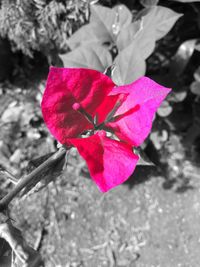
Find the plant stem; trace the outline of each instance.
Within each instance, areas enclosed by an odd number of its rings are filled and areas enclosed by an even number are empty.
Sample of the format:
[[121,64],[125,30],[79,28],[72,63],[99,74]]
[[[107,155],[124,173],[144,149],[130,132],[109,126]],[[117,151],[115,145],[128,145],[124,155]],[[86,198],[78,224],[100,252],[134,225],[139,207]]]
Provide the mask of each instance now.
[[34,170],[31,173],[20,179],[16,186],[3,198],[0,201],[0,211],[1,211],[7,208],[8,205],[19,192],[42,172],[47,169],[53,164],[60,160],[65,156],[66,152],[66,148],[62,147],[50,157],[43,163]]

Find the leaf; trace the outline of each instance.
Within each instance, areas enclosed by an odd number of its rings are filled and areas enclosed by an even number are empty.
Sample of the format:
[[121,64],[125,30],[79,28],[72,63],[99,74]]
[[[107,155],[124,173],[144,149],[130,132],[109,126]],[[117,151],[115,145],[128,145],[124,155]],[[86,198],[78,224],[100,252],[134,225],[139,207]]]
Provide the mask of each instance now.
[[19,258],[14,255],[16,254],[12,254],[13,258],[12,259],[12,266],[10,267],[20,267],[24,266],[37,267],[43,267],[44,265],[44,264],[39,253],[40,252],[38,252],[30,247],[30,246],[27,245],[26,249],[25,249],[29,255],[29,259],[25,262],[25,265],[21,265],[23,264],[21,260],[19,260]]
[[133,42],[138,46],[141,52],[141,56],[145,59],[149,57],[154,50],[155,46],[155,41],[160,39],[168,33],[173,26],[176,21],[183,14],[179,14],[168,8],[160,6],[154,6],[156,7],[147,8],[143,10],[140,14],[139,19],[132,23],[127,26],[126,28],[122,29],[118,36],[117,41],[117,45],[120,50],[122,50]]
[[98,5],[94,5],[92,6],[91,7],[91,22],[94,23],[94,22],[98,24],[100,30],[104,31],[103,30],[109,34],[111,40],[115,40],[115,37],[121,29],[127,26],[131,23],[132,17],[132,15],[128,8],[124,5],[118,5],[116,6],[112,9],[102,6]]
[[[2,267],[4,266],[19,267],[25,266],[34,267],[44,266],[43,262],[42,262],[40,254],[26,243],[26,242],[21,231],[17,228],[12,225],[10,221],[1,225],[0,226],[0,236],[9,244],[10,248],[7,253],[9,254],[2,257],[0,255],[1,265]],[[11,248],[12,250],[12,254],[8,253]]]
[[[115,19],[114,23],[118,23],[120,27],[120,30],[127,27],[132,21],[132,13],[130,11],[125,5],[121,4],[122,5],[116,5],[113,9],[115,12]],[[116,15],[118,16],[118,20],[116,22]],[[112,27],[113,29],[113,25],[112,23]]]
[[114,82],[118,85],[121,85],[128,84],[134,81],[145,74],[146,69],[146,65],[145,61],[141,55],[141,53],[139,49],[135,43],[133,43],[130,45],[125,49],[121,51],[115,59],[114,64],[115,64],[115,68],[113,71],[112,78]]
[[176,75],[176,77],[178,77],[182,74],[186,67],[194,52],[197,39],[193,39],[185,41],[184,41],[179,47],[175,55],[174,56],[170,65],[169,75]]
[[67,68],[72,67],[80,67],[97,70],[103,72],[104,72],[106,68],[110,66],[112,63],[112,58],[110,52],[104,47],[98,44],[94,43],[91,43],[93,44],[82,46],[77,48],[73,51],[63,55],[60,54],[59,56],[61,59],[65,68],[66,66]]
[[131,44],[131,43],[136,37],[139,32],[140,30],[141,32],[141,21],[139,20],[134,22],[133,22],[120,32],[118,36],[116,41],[117,47],[119,50],[123,50],[126,47]]
[[121,31],[117,39],[117,46],[119,50],[122,50],[133,42],[135,42],[140,49],[141,53],[141,56],[145,59],[149,57],[154,50],[155,46],[155,32],[146,30],[143,25],[143,21],[139,20],[132,23],[127,27]]
[[67,44],[70,48],[72,50],[80,46],[89,44],[92,42],[97,42],[101,41],[101,43],[108,42],[111,40],[110,34],[108,32],[105,28],[100,26],[99,23],[95,22],[91,22],[88,24],[83,26],[78,30],[67,40]]
[[140,0],[140,2],[143,6],[148,8],[149,7],[156,6],[158,4],[159,0]]
[[100,42],[102,44],[106,42],[114,42],[117,36],[120,31],[131,23],[132,19],[132,15],[128,8],[124,5],[116,5],[113,9],[105,7],[98,5],[91,5],[91,12],[90,23],[82,27],[78,30],[67,40],[67,44],[70,48],[72,50],[78,47],[78,46],[85,45],[92,42]]
[[151,166],[155,166],[155,165],[148,157],[144,151],[140,148],[134,148],[134,153],[139,156],[139,159],[137,163],[137,167],[139,165],[145,166],[143,165],[147,166],[145,165]]
[[[176,12],[168,8],[161,6],[157,6],[146,9],[141,13],[143,22],[144,32],[148,32],[152,34],[153,37],[155,33],[155,40],[158,40],[165,36],[171,29],[175,23],[182,15],[182,14]],[[145,33],[144,36],[146,35]]]

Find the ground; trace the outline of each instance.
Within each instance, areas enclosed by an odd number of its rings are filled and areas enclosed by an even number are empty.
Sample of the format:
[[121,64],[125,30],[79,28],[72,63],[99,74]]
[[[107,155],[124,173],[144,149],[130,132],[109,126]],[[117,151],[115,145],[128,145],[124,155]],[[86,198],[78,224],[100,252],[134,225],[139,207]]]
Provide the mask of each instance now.
[[[182,193],[176,192],[175,188],[167,191],[164,187],[165,179],[158,174],[153,174],[149,167],[139,167],[127,183],[105,194],[100,193],[91,180],[74,174],[76,167],[72,170],[66,171],[63,176],[56,182],[57,188],[52,184],[48,190],[46,189],[27,198],[16,202],[13,208],[13,214],[26,236],[27,240],[31,240],[33,246],[39,248],[46,261],[46,266],[121,266],[140,267],[159,266],[166,267],[175,266],[194,267],[199,266],[200,232],[199,219],[200,200],[199,196],[200,190],[200,183],[198,175],[193,175],[190,183],[191,189]],[[140,183],[141,177],[146,179]]]

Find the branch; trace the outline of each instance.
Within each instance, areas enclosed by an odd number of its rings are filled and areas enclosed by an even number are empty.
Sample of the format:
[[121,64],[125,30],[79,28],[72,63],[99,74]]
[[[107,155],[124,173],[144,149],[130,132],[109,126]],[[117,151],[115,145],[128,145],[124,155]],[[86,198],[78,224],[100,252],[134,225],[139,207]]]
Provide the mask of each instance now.
[[59,150],[38,167],[29,174],[22,178],[20,180],[17,184],[5,197],[0,200],[0,211],[2,211],[7,208],[8,205],[19,192],[27,185],[45,170],[49,170],[47,169],[53,164],[54,164],[60,160],[65,156],[66,152],[66,148],[62,147]]

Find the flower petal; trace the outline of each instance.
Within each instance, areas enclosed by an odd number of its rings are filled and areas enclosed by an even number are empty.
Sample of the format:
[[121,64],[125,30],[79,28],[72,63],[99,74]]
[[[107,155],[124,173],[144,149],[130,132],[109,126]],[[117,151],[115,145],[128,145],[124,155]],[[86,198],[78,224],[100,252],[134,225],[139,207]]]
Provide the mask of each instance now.
[[171,89],[162,86],[150,79],[151,78],[143,77],[128,85],[123,86],[115,87],[109,95],[114,95],[122,93],[128,94],[127,98],[121,106],[117,111],[116,116],[119,115],[124,114],[124,116],[122,115],[119,120],[107,124],[115,133],[120,139],[128,142],[134,146],[139,146],[145,139],[148,135],[151,129],[154,116],[156,111]]
[[109,96],[106,98],[105,99],[102,103],[98,108],[96,111],[98,115],[98,123],[102,123],[106,118],[109,113],[114,107],[119,97],[119,95],[112,95],[114,96]]
[[111,79],[105,75],[97,71],[88,69],[78,68],[59,68],[51,67],[49,73],[45,91],[43,97],[42,104],[42,111],[45,123],[53,135],[60,143],[65,144],[67,143],[67,138],[72,137],[76,137],[85,130],[93,128],[93,126],[86,118],[72,107],[74,103],[80,104],[83,109],[92,116],[94,116],[98,107],[104,100],[113,87],[115,86]]
[[111,189],[127,180],[133,172],[136,166],[138,160],[138,156],[133,153],[131,146],[122,142],[117,141],[110,139],[106,136],[104,131],[101,131],[96,134],[88,138],[84,138],[70,139],[71,144],[73,144],[78,150],[81,156],[85,159],[92,178],[103,193]]

